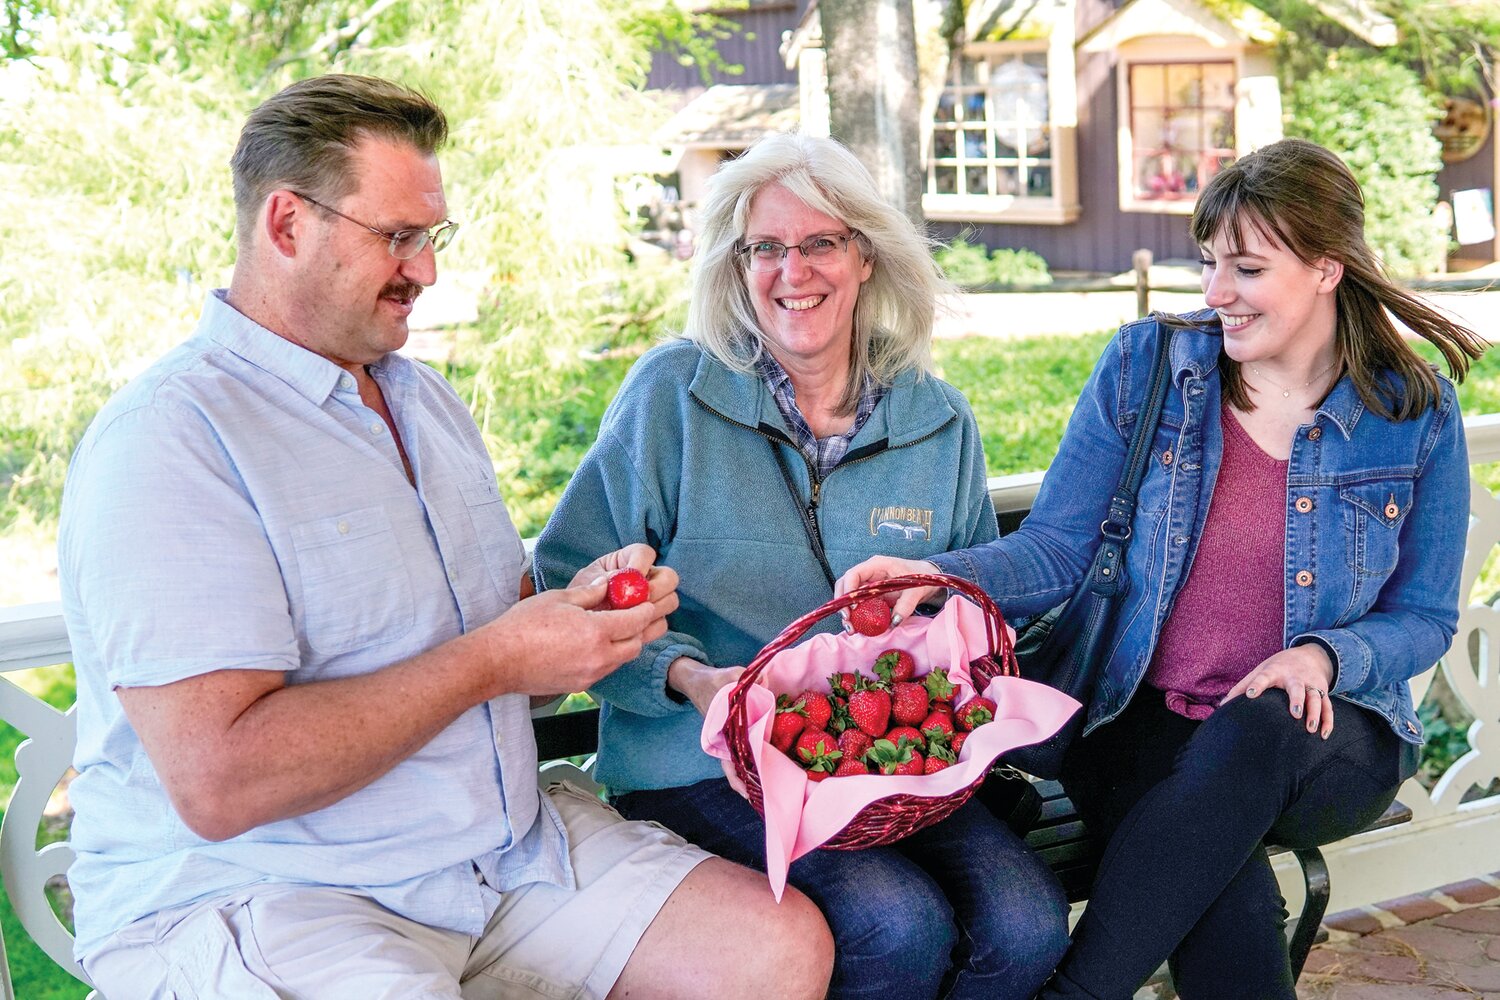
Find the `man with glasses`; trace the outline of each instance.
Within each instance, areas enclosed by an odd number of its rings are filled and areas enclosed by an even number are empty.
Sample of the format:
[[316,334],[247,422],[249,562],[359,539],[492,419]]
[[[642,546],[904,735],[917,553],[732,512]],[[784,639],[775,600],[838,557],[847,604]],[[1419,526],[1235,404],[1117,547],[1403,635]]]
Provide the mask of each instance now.
[[[435,279],[435,255],[454,237],[435,153],[447,136],[444,114],[423,96],[381,79],[333,75],[293,84],[251,112],[233,159],[239,254],[229,288],[210,294],[196,334],[120,392],[99,414],[75,454],[64,495],[59,570],[79,685],[73,840],[78,957],[109,1000],[145,997],[476,998],[522,996],[822,996],[832,949],[823,919],[803,896],[775,906],[762,876],[708,855],[654,825],[625,822],[592,796],[566,786],[539,790],[529,703],[588,687],[663,633],[677,578],[643,545],[601,555],[565,588],[530,597],[523,548],[499,495],[492,464],[464,404],[436,372],[399,356],[413,302]],[[650,573],[650,600],[634,609],[599,611],[607,573],[630,565]]]

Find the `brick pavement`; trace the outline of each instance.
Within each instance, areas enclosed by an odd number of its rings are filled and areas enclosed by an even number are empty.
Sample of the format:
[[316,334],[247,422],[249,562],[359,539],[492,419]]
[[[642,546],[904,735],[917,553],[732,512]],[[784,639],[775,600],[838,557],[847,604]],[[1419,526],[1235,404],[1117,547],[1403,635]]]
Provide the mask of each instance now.
[[1299,1000],[1469,1000],[1477,997],[1500,998],[1500,876],[1499,872],[1421,894],[1332,915],[1325,920],[1330,940],[1314,948],[1298,987]]

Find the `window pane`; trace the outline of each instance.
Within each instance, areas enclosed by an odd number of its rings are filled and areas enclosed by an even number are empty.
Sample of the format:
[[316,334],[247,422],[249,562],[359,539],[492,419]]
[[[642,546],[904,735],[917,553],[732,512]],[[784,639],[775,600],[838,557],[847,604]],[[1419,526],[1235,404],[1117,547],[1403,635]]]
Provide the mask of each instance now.
[[988,182],[988,170],[983,167],[966,167],[965,172],[965,192],[972,195],[982,195],[990,193]]
[[979,60],[960,58],[960,66],[959,79],[962,84],[974,85],[981,83],[981,72],[985,68],[983,62]]
[[1050,167],[1031,168],[1028,174],[1027,187],[1027,194],[1034,197],[1052,197],[1052,172]]
[[940,194],[957,194],[957,168],[939,165],[933,168],[934,177],[933,190]]
[[1132,137],[1135,148],[1140,152],[1164,148],[1171,144],[1165,113],[1158,111],[1138,111],[1132,115]]
[[963,135],[964,156],[971,160],[983,160],[985,156],[985,144],[986,132],[982,129],[965,129]]
[[1204,104],[1213,107],[1233,108],[1235,101],[1235,74],[1234,65],[1227,63],[1212,63],[1204,65]]
[[[1157,199],[1169,199],[1183,194],[1190,189],[1190,176],[1184,168],[1183,158],[1169,153],[1137,154],[1136,161],[1137,195],[1142,198]],[[1196,177],[1196,162],[1190,168]]]
[[945,129],[935,129],[933,134],[932,155],[938,159],[950,159],[956,156],[956,137],[953,131]]
[[1130,99],[1133,107],[1162,107],[1167,103],[1165,89],[1165,68],[1159,64],[1132,65],[1130,72]]
[[1233,113],[1229,111],[1207,111],[1204,118],[1205,130],[1207,141],[1206,145],[1211,148],[1222,149],[1233,149],[1235,144],[1233,122]]
[[1201,67],[1197,64],[1167,64],[1167,89],[1168,103],[1179,107],[1194,107],[1202,104],[1201,76]]
[[1022,193],[1018,181],[1018,170],[1013,167],[997,167],[995,171],[995,195],[1013,196]]
[[967,121],[984,121],[986,117],[985,98],[983,91],[975,91],[965,94],[963,102],[963,119]]
[[945,89],[939,99],[934,117],[937,122],[950,122],[954,120],[955,114],[954,107],[955,99],[953,90]]

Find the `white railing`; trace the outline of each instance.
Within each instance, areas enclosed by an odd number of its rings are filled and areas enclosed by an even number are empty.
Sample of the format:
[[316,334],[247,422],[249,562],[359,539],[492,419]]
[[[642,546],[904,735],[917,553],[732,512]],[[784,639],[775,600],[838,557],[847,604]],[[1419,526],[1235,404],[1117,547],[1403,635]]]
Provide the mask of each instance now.
[[[1487,787],[1500,776],[1500,610],[1482,602],[1470,604],[1461,614],[1455,643],[1438,667],[1454,694],[1475,720],[1467,734],[1472,749],[1443,773],[1430,792],[1414,779],[1403,788],[1399,798],[1414,810],[1412,823],[1347,839],[1324,848],[1332,879],[1331,910],[1352,908],[1500,870],[1500,795],[1461,801],[1472,786]],[[45,895],[47,880],[64,874],[74,855],[66,842],[35,849],[35,838],[50,796],[69,768],[75,736],[74,710],[58,711],[0,675],[0,718],[27,736],[16,752],[18,783],[0,826],[0,879],[20,921],[33,940],[58,964],[84,979],[71,954],[71,936],[54,913]],[[71,661],[71,650],[58,603],[46,603],[0,609],[0,674]],[[1470,594],[1487,558],[1500,544],[1500,501],[1477,481],[1471,483],[1471,519],[1461,593]],[[992,478],[989,488],[1000,513],[1028,510],[1035,497],[1041,473]],[[1471,459],[1475,465],[1500,462],[1500,414],[1473,417],[1465,422]],[[1277,868],[1294,909],[1301,889],[1294,862],[1284,854]],[[2,942],[0,938],[0,997],[15,1000]],[[564,762],[548,762],[543,771],[554,778],[563,767],[573,780],[592,780]],[[1436,673],[1431,670],[1412,683],[1414,697],[1420,702]]]

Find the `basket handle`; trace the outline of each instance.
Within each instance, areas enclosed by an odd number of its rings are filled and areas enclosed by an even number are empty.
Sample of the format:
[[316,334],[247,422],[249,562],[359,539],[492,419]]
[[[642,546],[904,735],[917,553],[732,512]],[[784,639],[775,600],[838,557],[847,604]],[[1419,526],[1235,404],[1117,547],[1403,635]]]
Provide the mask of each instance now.
[[869,583],[825,603],[791,622],[756,655],[737,681],[729,696],[729,715],[735,725],[725,727],[732,758],[756,808],[761,810],[763,799],[748,740],[748,691],[774,656],[796,643],[818,621],[870,597],[920,586],[944,587],[962,594],[978,606],[984,614],[990,654],[973,661],[971,667],[977,690],[982,690],[997,676],[1014,676],[1019,674],[1013,646],[1003,616],[994,602],[982,588],[962,578],[943,574],[907,574]]

